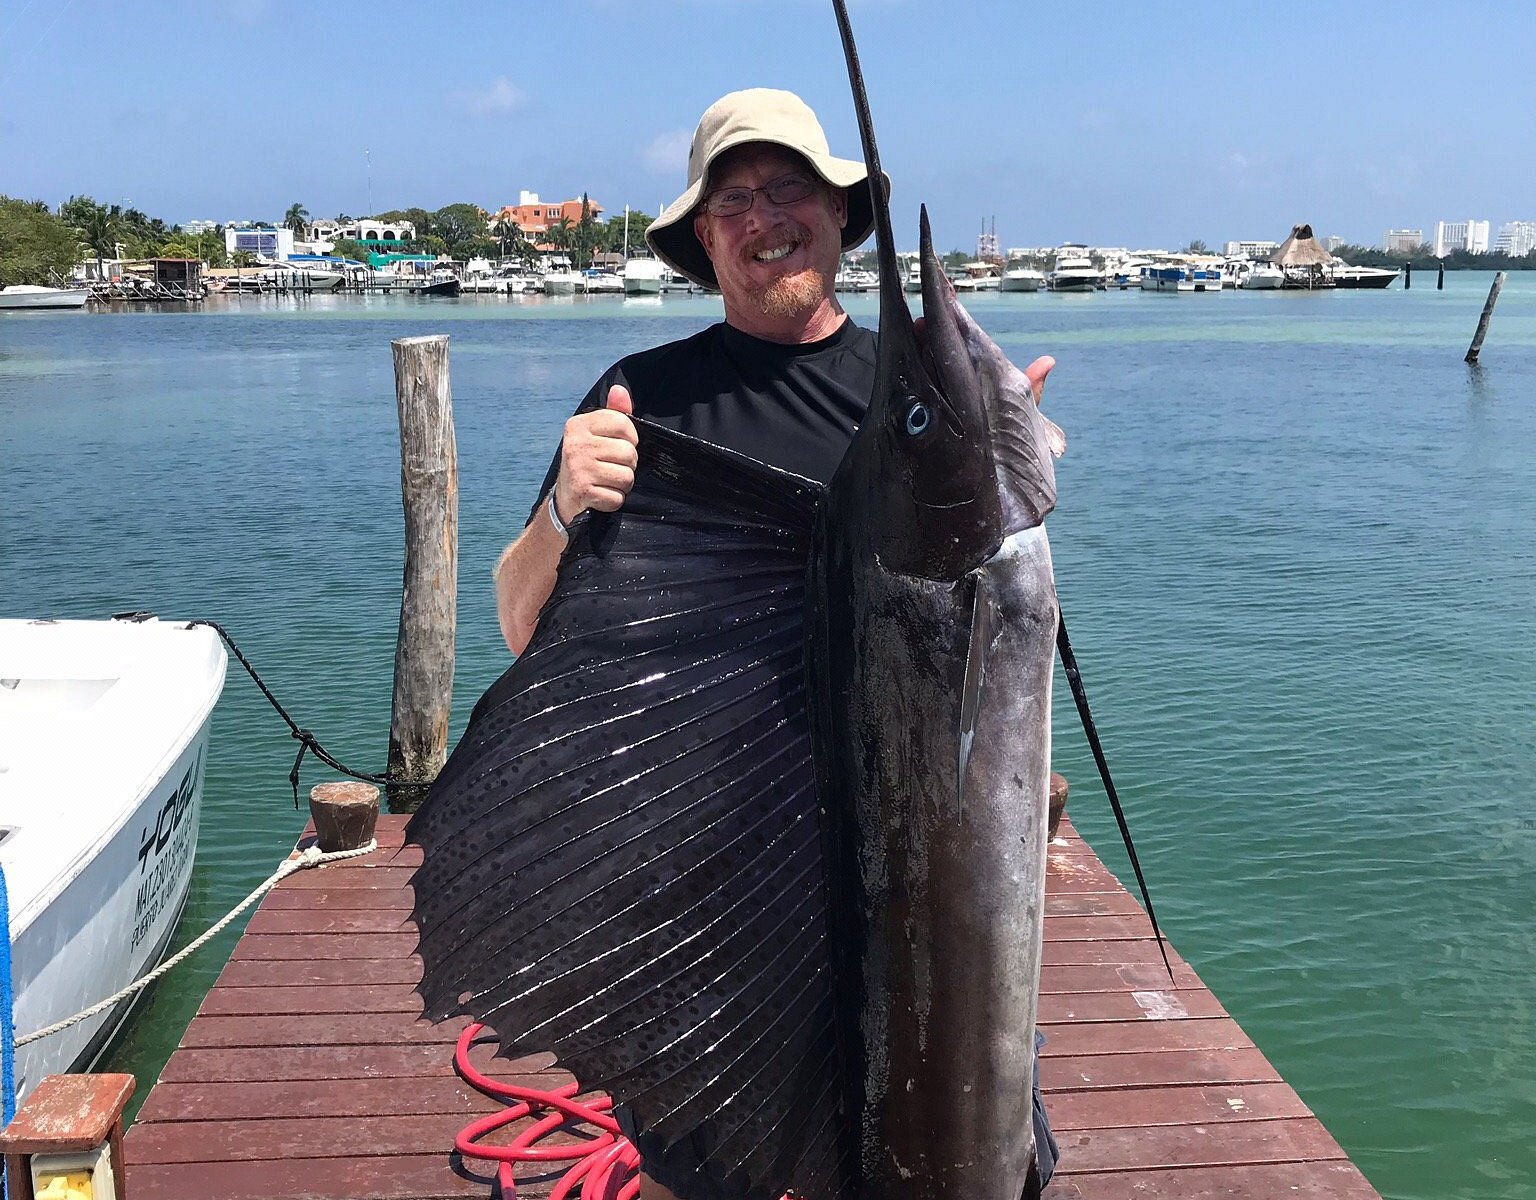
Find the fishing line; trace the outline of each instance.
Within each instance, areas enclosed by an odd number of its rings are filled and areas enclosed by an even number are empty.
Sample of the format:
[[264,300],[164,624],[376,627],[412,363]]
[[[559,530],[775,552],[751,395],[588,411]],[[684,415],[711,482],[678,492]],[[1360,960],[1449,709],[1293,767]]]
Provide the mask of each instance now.
[[1175,979],[1147,886],[1132,840],[1126,819],[1110,774],[1106,758],[1096,728],[1077,661],[1067,631],[1063,615],[1058,613],[1057,647],[1076,706],[1132,866],[1170,982]]

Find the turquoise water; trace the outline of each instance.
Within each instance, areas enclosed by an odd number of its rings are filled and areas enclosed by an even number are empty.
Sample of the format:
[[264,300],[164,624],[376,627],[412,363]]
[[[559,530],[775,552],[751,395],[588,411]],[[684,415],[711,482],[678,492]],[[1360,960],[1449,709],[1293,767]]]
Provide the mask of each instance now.
[[[1020,364],[1045,351],[1059,358],[1046,406],[1070,437],[1051,531],[1063,604],[1158,907],[1172,940],[1387,1197],[1528,1198],[1536,1183],[1536,815],[1536,618],[1536,277],[1511,275],[1477,371],[1462,362],[1490,277],[1451,273],[1445,291],[1315,294],[991,296],[971,308]],[[96,616],[127,608],[217,619],[231,629],[283,700],[346,762],[383,768],[402,560],[398,449],[389,339],[448,331],[461,476],[461,586],[455,735],[477,695],[507,664],[493,615],[488,572],[522,522],[569,409],[609,360],[717,320],[719,304],[705,299],[514,301],[485,297],[454,302],[391,298],[211,302],[203,311],[11,315],[0,320],[0,560],[8,615]],[[285,784],[294,744],[243,675],[232,674],[216,716],[200,852],[183,942],[224,913],[280,860],[303,824]],[[233,946],[232,932],[156,990],[112,1065],[153,1079]],[[1074,782],[1073,816],[1115,870],[1129,878],[1064,685],[1059,684],[1056,765]],[[873,324],[872,301],[850,306]]]

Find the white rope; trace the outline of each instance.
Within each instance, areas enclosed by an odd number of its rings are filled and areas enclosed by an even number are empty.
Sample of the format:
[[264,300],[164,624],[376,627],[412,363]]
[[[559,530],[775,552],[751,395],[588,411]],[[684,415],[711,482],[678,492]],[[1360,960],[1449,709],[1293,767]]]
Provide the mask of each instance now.
[[377,841],[371,839],[367,845],[353,850],[322,853],[315,844],[307,848],[296,858],[290,858],[224,917],[195,940],[154,969],[111,996],[72,1016],[16,1040],[14,1044],[18,1048],[52,1035],[97,1015],[137,992],[165,974],[216,936],[250,906],[283,879],[301,870],[372,853],[377,847]]

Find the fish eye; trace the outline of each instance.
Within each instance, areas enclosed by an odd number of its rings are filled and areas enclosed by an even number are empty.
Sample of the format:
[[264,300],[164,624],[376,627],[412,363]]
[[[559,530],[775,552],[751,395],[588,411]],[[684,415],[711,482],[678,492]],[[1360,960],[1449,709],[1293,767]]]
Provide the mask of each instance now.
[[914,399],[906,410],[905,421],[905,430],[907,434],[916,437],[925,432],[931,423],[931,413],[927,406],[919,400]]

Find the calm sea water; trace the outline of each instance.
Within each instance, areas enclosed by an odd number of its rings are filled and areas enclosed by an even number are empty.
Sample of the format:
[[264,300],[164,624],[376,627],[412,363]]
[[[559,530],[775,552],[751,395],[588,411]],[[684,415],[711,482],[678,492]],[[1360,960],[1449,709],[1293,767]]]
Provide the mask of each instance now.
[[[1020,296],[978,298],[972,310],[1020,364],[1045,351],[1059,358],[1046,406],[1070,436],[1051,533],[1063,603],[1160,912],[1173,941],[1387,1197],[1529,1198],[1536,1187],[1536,629],[1536,277],[1511,275],[1478,370],[1462,363],[1490,277],[1452,273],[1442,293],[1424,275],[1409,293]],[[720,315],[705,299],[514,301],[485,297],[452,302],[391,298],[214,302],[195,312],[38,314],[0,319],[0,567],[7,615],[98,616],[131,607],[225,623],[292,710],[347,762],[383,768],[402,552],[390,338],[448,331],[461,473],[461,586],[455,736],[475,699],[509,661],[496,629],[488,575],[501,546],[520,528],[565,417],[598,372],[616,356],[697,330]],[[200,853],[182,942],[223,914],[283,857],[302,826],[284,780],[295,747],[245,677],[232,673],[216,715]],[[156,990],[112,1065],[152,1081],[228,955],[232,932]],[[1130,878],[1063,684],[1059,683],[1056,764],[1074,783],[1072,814],[1113,868]],[[857,300],[854,315],[873,324],[873,302]]]

